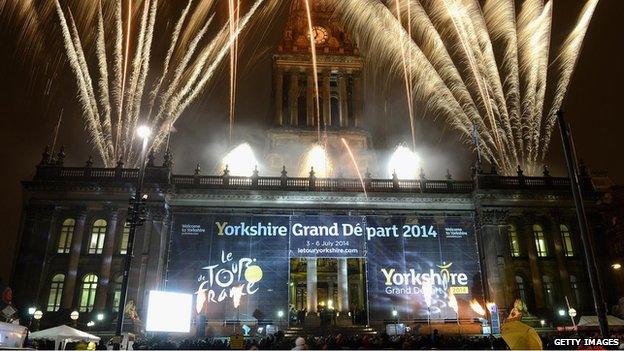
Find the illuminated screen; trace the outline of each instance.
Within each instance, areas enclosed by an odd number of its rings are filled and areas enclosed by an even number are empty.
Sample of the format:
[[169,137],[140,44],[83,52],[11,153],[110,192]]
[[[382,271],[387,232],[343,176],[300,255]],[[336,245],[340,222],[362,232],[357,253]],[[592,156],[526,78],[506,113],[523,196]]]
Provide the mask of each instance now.
[[186,333],[190,331],[192,304],[193,299],[191,294],[175,293],[163,291],[158,291],[152,290],[149,294],[147,317],[146,326],[146,331],[171,332],[179,332]]

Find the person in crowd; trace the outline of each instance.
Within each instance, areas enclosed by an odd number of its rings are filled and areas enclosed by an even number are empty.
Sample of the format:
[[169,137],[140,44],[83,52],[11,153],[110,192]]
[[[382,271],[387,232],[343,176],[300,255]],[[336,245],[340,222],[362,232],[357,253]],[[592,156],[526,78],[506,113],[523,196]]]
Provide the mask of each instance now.
[[291,350],[307,350],[306,340],[302,337],[298,337],[295,341],[295,347]]

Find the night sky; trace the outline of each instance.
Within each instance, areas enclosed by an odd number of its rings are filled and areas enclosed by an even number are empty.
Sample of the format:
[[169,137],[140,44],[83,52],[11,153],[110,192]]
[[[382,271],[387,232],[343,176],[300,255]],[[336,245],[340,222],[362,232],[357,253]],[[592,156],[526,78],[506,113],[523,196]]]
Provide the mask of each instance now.
[[[22,201],[21,180],[31,179],[45,145],[50,144],[59,113],[63,108],[63,118],[57,143],[66,145],[66,165],[81,166],[92,152],[84,129],[76,96],[74,78],[66,61],[55,59],[62,56],[62,45],[57,26],[51,26],[45,45],[46,51],[36,57],[24,53],[24,48],[33,45],[17,34],[23,23],[13,18],[9,19],[2,7],[5,2],[0,0],[0,93],[1,135],[0,160],[3,164],[0,185],[0,216],[3,224],[0,228],[0,276],[5,282],[9,279],[21,213]],[[618,184],[624,184],[624,165],[620,153],[624,145],[622,134],[624,124],[621,103],[624,98],[624,0],[600,0],[585,39],[583,50],[564,103],[566,116],[572,125],[577,151],[593,171],[604,171]],[[176,163],[174,172],[191,174],[196,162],[201,162],[206,171],[214,169],[216,156],[226,149],[228,92],[227,87],[227,65],[222,65],[218,79],[184,115],[176,125],[178,131],[172,137],[172,147]],[[242,56],[240,61],[237,115],[237,139],[248,141],[259,148],[263,148],[264,126],[270,117],[271,87],[271,54],[280,37],[284,21],[279,19],[262,42],[252,43],[258,48],[253,55]],[[457,139],[457,135],[444,126],[444,122],[428,116],[417,121],[417,142],[421,153],[427,153],[431,163],[422,165],[429,178],[441,178],[448,168],[456,178],[466,178],[474,156]],[[374,147],[384,154],[398,143],[410,139],[404,132],[408,127],[400,80],[389,98],[390,123],[375,116],[375,106],[365,100],[365,121],[373,137]],[[553,10],[553,42],[560,42],[576,19],[583,2],[574,0],[555,0]],[[564,170],[558,133],[555,129],[547,161],[554,175],[564,175]],[[46,64],[50,62],[59,62],[59,69],[48,87],[49,70]],[[165,27],[166,34],[156,33],[157,37],[169,37],[170,27]],[[167,6],[176,17],[180,9],[175,6]],[[80,30],[90,27],[88,23],[82,23]]]

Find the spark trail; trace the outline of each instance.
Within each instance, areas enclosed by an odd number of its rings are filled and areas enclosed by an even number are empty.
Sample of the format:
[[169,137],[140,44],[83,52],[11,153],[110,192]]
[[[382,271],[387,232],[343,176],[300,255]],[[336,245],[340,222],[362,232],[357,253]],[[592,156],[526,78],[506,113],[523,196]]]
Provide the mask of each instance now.
[[309,5],[310,0],[304,0],[306,12],[310,46],[311,55],[313,72],[314,91],[315,97],[315,103],[316,109],[315,113],[317,121],[317,142],[320,142],[321,138],[320,125],[321,127],[320,110],[320,105],[319,90],[318,77],[317,58],[316,51],[315,38],[313,30],[313,25],[312,21],[310,3]]
[[345,139],[341,137],[341,141],[345,147],[347,151],[351,161],[353,165],[357,175],[362,187],[365,197],[366,198],[368,199],[365,183],[364,182],[360,171],[353,153],[348,143]]

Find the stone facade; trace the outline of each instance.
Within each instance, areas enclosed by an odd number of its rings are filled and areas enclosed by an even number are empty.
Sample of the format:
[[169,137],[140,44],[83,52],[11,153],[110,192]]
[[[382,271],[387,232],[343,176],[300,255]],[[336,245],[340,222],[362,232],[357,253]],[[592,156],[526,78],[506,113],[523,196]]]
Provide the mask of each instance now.
[[[470,181],[420,179],[416,180],[378,179],[367,177],[364,181],[368,196],[364,196],[359,180],[309,177],[249,177],[186,175],[171,174],[169,167],[149,165],[146,170],[146,192],[149,196],[145,224],[137,230],[128,297],[136,302],[140,315],[145,315],[147,291],[162,287],[165,280],[169,250],[170,217],[178,211],[187,213],[212,211],[258,214],[287,209],[296,213],[369,214],[397,214],[404,213],[434,215],[467,214],[476,218],[476,228],[485,299],[496,302],[504,312],[519,297],[524,297],[533,314],[556,321],[556,311],[566,306],[565,297],[580,311],[591,309],[592,304],[568,181],[566,178],[509,176],[477,172]],[[102,312],[112,324],[120,286],[119,277],[123,263],[124,229],[129,197],[134,191],[138,170],[121,168],[66,167],[48,160],[38,166],[33,180],[23,182],[25,197],[19,245],[12,282],[16,305],[24,310],[33,304],[46,312],[43,322],[67,322],[71,311],[77,309],[87,316]],[[596,207],[596,194],[587,188],[586,201],[593,222],[594,235],[604,235]],[[90,296],[85,291],[89,274],[97,278]],[[62,277],[62,289],[53,290],[54,277]],[[102,219],[106,224],[100,229],[97,224]]]

